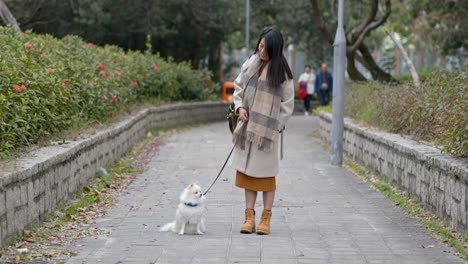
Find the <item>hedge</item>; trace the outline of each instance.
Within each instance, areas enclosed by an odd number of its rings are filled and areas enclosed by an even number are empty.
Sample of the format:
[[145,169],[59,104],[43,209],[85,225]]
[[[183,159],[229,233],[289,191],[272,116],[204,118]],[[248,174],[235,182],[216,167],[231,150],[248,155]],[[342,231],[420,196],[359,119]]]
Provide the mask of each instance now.
[[417,140],[421,140],[441,147],[446,152],[464,158],[468,157],[468,72],[434,72],[424,77],[419,88],[414,87],[409,79],[397,85],[387,84],[376,82],[357,83],[347,86],[345,98],[345,114],[352,118],[391,132],[408,135]]
[[[150,98],[154,101],[204,100],[214,93],[216,86],[207,72],[192,70],[188,63],[174,63],[171,58],[165,60],[158,55],[147,52],[125,51],[115,46],[99,47],[91,43],[87,43],[77,36],[66,36],[61,40],[48,35],[40,35],[29,32],[17,33],[10,27],[0,27],[0,110],[0,158],[17,147],[36,143],[41,139],[48,137],[76,125],[97,121],[101,122],[108,120],[132,104],[138,104]],[[149,44],[147,50],[152,50]]]

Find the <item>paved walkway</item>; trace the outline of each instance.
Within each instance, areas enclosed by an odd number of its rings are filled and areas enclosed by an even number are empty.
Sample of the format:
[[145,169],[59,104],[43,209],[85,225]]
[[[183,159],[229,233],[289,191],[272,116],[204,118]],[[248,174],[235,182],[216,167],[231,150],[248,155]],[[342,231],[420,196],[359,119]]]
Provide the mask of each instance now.
[[[116,206],[97,224],[110,231],[110,235],[82,240],[79,254],[68,263],[264,263],[272,264],[307,263],[425,263],[465,263],[451,253],[452,249],[446,247],[437,241],[414,219],[407,216],[389,200],[344,169],[330,166],[327,155],[312,136],[317,126],[317,119],[313,117],[294,116],[288,124],[285,137],[285,158],[281,164],[280,174],[277,178],[277,194],[273,211],[271,235],[265,236],[239,234],[239,228],[243,220],[243,192],[234,186],[234,171],[228,167],[208,196],[207,233],[201,236],[193,235],[180,236],[176,234],[157,232],[158,226],[173,220],[180,192],[189,183],[196,180],[206,188],[215,176],[231,147],[229,132],[225,123],[219,123],[196,128],[173,135],[152,160],[148,171],[138,177],[129,188],[129,192],[120,197]],[[260,202],[256,212],[261,212]],[[434,245],[425,249],[422,246]]]

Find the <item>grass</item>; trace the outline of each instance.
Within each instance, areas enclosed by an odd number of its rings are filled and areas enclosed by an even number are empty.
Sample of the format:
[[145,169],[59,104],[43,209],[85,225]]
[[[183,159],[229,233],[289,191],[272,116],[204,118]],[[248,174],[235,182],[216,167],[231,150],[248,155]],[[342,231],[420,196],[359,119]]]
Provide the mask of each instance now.
[[312,114],[318,116],[322,112],[332,113],[332,104],[330,103],[329,105],[323,106],[319,106],[313,109]]
[[468,241],[468,234],[463,236],[450,230],[445,222],[437,218],[430,212],[423,208],[420,204],[409,198],[409,196],[405,194],[389,182],[385,180],[378,179],[371,174],[366,168],[352,161],[346,161],[345,166],[356,175],[360,177],[367,182],[371,183],[373,187],[380,191],[408,214],[416,218],[421,222],[423,226],[432,231],[439,239],[453,247],[461,257],[468,261],[468,248],[465,247]]

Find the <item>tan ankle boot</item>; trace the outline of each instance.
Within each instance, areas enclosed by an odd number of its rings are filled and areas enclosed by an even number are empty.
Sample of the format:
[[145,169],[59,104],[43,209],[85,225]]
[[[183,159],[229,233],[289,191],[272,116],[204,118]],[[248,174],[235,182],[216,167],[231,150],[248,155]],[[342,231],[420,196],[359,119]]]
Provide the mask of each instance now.
[[243,233],[250,233],[255,232],[255,213],[254,209],[245,209],[245,219],[244,223],[241,227],[240,232]]
[[261,219],[259,224],[257,228],[257,234],[262,235],[266,235],[270,233],[270,222],[272,214],[271,210],[264,210],[262,213]]

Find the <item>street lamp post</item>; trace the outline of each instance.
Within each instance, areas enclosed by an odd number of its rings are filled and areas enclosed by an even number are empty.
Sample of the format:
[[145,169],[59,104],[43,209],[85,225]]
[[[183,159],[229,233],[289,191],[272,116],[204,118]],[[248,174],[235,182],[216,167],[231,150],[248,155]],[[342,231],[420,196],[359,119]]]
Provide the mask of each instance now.
[[343,115],[344,109],[344,84],[345,72],[346,40],[343,25],[343,0],[339,0],[338,11],[338,25],[334,42],[334,49],[333,72],[334,77],[333,94],[332,120],[331,143],[331,165],[342,165],[343,151],[343,137],[344,119]]
[[246,46],[247,54],[249,50],[250,36],[250,0],[246,0]]

